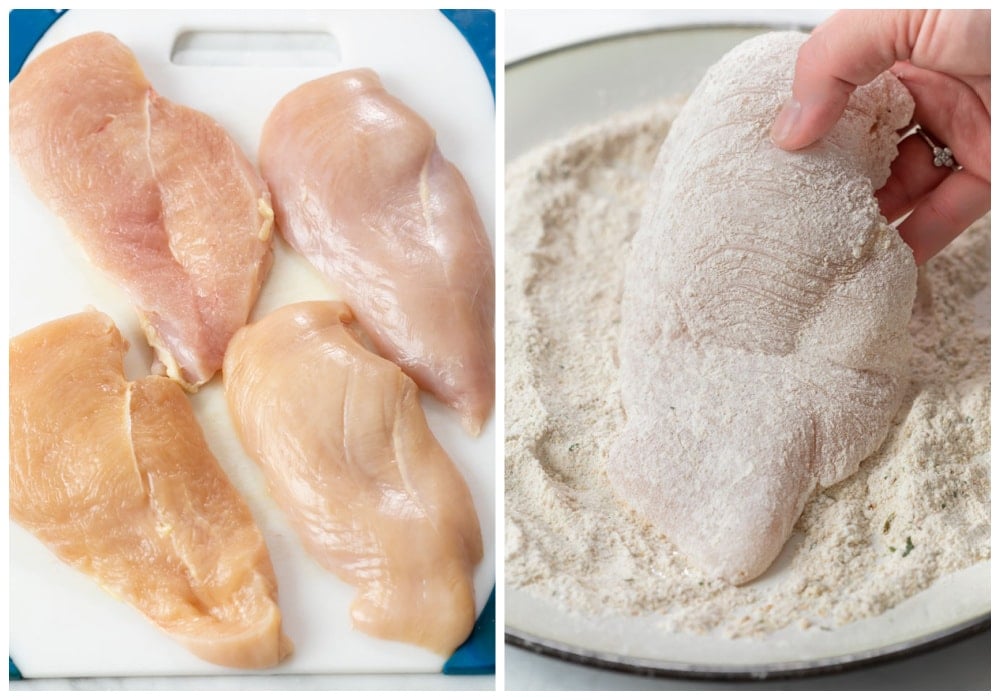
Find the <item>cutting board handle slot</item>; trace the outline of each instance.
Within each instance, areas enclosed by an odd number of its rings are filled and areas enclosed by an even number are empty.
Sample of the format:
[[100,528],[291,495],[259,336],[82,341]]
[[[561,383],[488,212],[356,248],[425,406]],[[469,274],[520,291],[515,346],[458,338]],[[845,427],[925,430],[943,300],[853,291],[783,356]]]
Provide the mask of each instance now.
[[342,61],[340,45],[335,36],[325,31],[265,31],[257,30],[241,31],[189,30],[181,33],[176,37],[170,52],[170,62],[179,65],[215,66],[259,66],[263,67],[286,66],[336,66]]

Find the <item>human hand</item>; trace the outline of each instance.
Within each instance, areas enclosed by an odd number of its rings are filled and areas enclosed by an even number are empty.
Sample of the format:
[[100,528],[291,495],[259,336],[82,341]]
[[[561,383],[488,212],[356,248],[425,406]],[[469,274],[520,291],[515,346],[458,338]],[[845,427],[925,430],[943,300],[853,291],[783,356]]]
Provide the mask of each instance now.
[[841,11],[819,25],[799,51],[791,97],[779,114],[770,134],[776,145],[790,151],[809,146],[830,131],[843,112],[852,91],[890,68],[911,93],[916,103],[914,119],[940,145],[950,149],[962,170],[934,166],[932,150],[918,133],[903,139],[886,185],[876,193],[882,212],[890,222],[912,211],[898,231],[914,252],[917,265],[924,263],[990,209],[990,11],[913,11]]

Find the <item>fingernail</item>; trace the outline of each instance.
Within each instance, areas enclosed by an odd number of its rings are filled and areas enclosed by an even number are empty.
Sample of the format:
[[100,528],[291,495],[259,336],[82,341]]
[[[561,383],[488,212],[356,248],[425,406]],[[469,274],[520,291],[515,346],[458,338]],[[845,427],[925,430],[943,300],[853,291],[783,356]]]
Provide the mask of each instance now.
[[783,106],[771,130],[771,139],[775,144],[780,146],[784,144],[794,132],[797,126],[801,116],[802,108],[801,104],[792,97]]

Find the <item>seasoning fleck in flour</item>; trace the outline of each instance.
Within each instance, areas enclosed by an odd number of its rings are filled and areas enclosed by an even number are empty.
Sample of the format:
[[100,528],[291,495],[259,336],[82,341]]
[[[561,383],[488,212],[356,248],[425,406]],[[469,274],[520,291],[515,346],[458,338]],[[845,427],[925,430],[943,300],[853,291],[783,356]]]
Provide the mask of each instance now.
[[990,558],[989,495],[989,217],[980,221],[920,271],[910,331],[913,338],[909,386],[884,443],[853,476],[812,496],[779,560],[782,573],[738,588],[702,574],[664,539],[615,501],[605,470],[610,446],[624,425],[618,382],[619,319],[626,249],[636,228],[654,158],[683,100],[667,100],[577,131],[521,157],[508,168],[506,206],[506,582],[565,610],[589,615],[654,614],[667,629],[692,633],[716,630],[731,636],[765,634],[789,626],[843,624],[880,613],[930,585],[938,577]]

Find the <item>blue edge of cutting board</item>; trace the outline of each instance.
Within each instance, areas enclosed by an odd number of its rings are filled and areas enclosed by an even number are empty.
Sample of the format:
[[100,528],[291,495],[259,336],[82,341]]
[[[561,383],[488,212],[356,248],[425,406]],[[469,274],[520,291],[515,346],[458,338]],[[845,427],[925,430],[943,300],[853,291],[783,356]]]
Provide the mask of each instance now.
[[[444,664],[442,673],[452,675],[486,675],[495,673],[495,587],[469,638]],[[441,10],[442,14],[458,29],[474,51],[485,72],[495,99],[495,12],[487,10]],[[15,77],[37,42],[47,30],[66,10],[11,10],[9,17],[9,47],[10,81]],[[19,680],[24,678],[9,656],[9,680]]]

